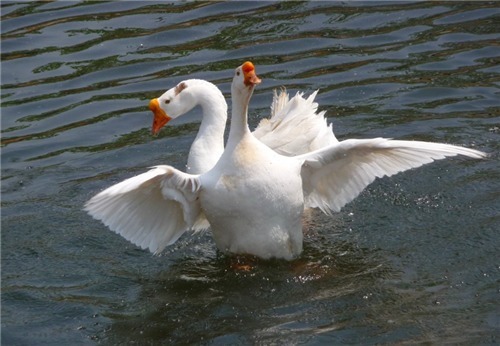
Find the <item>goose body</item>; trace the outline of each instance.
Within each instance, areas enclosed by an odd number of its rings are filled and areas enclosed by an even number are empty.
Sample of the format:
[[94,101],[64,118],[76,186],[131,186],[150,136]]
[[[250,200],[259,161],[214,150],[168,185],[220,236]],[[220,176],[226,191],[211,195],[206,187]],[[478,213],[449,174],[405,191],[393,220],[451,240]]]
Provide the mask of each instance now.
[[302,237],[301,218],[304,207],[300,174],[301,165],[299,160],[278,154],[260,141],[250,132],[247,122],[248,105],[254,88],[260,81],[254,72],[252,64],[248,63],[237,69],[231,89],[232,103],[232,121],[227,145],[220,159],[212,170],[200,177],[203,188],[200,197],[203,210],[211,226],[218,249],[226,252],[251,254],[264,258],[276,257],[290,259],[298,255],[302,250]]
[[351,139],[334,143],[314,151],[295,156],[285,156],[277,153],[259,140],[250,132],[247,122],[248,105],[255,86],[261,81],[256,75],[253,64],[247,62],[235,70],[231,91],[232,97],[232,118],[228,142],[216,164],[206,172],[194,175],[185,173],[169,166],[157,166],[149,171],[121,182],[101,192],[88,201],[85,208],[93,217],[101,220],[111,229],[137,245],[158,254],[187,230],[199,230],[207,227],[208,221],[218,248],[224,252],[255,255],[264,258],[277,258],[292,259],[302,252],[302,234],[301,219],[305,205],[316,206],[326,213],[338,210],[353,199],[377,177],[390,176],[399,172],[450,156],[461,155],[481,159],[487,155],[476,150],[446,144],[412,141],[400,141],[381,138],[367,139]]
[[231,150],[226,150],[214,168],[200,177],[203,188],[199,195],[203,211],[211,226],[215,241],[219,249],[225,252],[251,254],[264,258],[276,257],[290,259],[302,252],[302,227],[301,218],[304,207],[300,175],[300,164],[295,160],[279,155],[248,133],[243,136],[234,146],[229,144]]

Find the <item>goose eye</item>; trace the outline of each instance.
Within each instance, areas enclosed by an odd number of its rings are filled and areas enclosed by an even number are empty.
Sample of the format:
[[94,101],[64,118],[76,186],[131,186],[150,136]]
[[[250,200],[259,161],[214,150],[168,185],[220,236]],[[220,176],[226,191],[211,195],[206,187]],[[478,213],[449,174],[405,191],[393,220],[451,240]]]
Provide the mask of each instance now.
[[240,76],[240,71],[237,71],[236,74],[238,76]]
[[164,101],[166,103],[164,104],[169,104],[170,102],[170,100],[168,99]]

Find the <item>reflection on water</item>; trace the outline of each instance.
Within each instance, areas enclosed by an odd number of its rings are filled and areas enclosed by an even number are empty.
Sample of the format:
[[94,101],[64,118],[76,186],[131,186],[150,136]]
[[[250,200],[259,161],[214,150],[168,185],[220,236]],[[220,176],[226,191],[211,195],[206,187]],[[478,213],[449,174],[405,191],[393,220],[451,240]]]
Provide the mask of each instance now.
[[[158,343],[354,343],[359,344],[432,342],[496,343],[499,331],[498,296],[499,198],[498,139],[499,7],[493,2],[173,2],[2,2],[2,70],[2,340],[5,344]],[[332,219],[315,211],[306,239],[304,254],[294,262],[256,261],[248,273],[234,269],[231,259],[217,254],[209,232],[184,237],[158,257],[135,248],[81,211],[84,202],[99,190],[156,164],[167,163],[182,169],[200,119],[199,110],[163,129],[158,138],[150,137],[148,101],[185,78],[205,78],[217,84],[228,98],[232,68],[251,58],[263,79],[251,102],[251,126],[269,113],[272,89],[285,85],[291,92],[320,90],[317,100],[328,116],[339,139],[381,136],[455,143],[495,153],[490,161],[450,160],[377,182]]]

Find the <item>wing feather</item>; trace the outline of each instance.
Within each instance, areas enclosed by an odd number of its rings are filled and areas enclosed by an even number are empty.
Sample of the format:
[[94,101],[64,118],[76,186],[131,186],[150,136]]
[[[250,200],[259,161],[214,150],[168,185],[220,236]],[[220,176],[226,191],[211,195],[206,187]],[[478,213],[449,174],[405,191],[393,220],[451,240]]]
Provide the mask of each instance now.
[[199,229],[207,226],[199,220],[204,218],[200,208],[197,196],[200,187],[198,176],[190,175],[177,170],[169,166],[156,166],[147,172],[128,179],[112,186],[93,197],[85,205],[85,210],[96,219],[100,220],[113,231],[121,235],[126,239],[144,249],[148,249],[154,253],[159,253],[167,246],[173,243],[186,231],[190,229]]
[[328,126],[325,116],[325,111],[317,112],[318,105],[314,100],[318,91],[313,92],[308,98],[304,98],[303,93],[298,92],[293,98],[289,99],[286,89],[282,89],[279,95],[275,91],[273,101],[271,107],[271,119],[263,119],[253,133],[255,137],[272,149],[283,155],[290,156],[307,153],[338,142],[333,133],[331,124]]
[[303,186],[306,205],[310,207],[317,207],[329,215],[333,211],[339,211],[346,204],[353,200],[361,191],[378,177],[388,176],[438,160],[451,156],[462,155],[474,158],[484,158],[488,154],[472,149],[445,144],[416,141],[405,141],[380,138],[362,140],[356,139],[346,140],[322,149],[297,157],[305,159],[302,170]]

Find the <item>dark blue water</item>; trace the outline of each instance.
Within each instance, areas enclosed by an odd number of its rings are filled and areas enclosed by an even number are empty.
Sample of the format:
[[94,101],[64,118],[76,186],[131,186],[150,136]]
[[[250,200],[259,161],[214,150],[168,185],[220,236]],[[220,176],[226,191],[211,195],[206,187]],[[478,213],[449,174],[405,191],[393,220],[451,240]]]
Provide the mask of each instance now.
[[[496,2],[145,2],[1,2],[1,101],[2,224],[1,235],[2,303],[2,343],[6,345],[149,344],[399,344],[429,343],[493,344],[500,343],[500,169],[498,161],[500,123],[499,78],[500,8]],[[332,219],[315,210],[302,257],[292,262],[258,261],[250,273],[232,269],[231,259],[218,254],[209,232],[184,236],[158,258],[132,245],[81,211],[84,202],[100,190],[159,163],[185,168],[188,149],[199,127],[200,110],[173,122],[156,137],[149,135],[152,118],[146,103],[185,78],[204,78],[217,84],[228,98],[233,68],[250,59],[263,79],[251,100],[251,126],[268,115],[273,89],[285,85],[291,92],[320,90],[317,100],[329,118],[338,139],[383,137],[444,142],[476,148],[493,154],[489,160],[450,159],[377,181]]]

